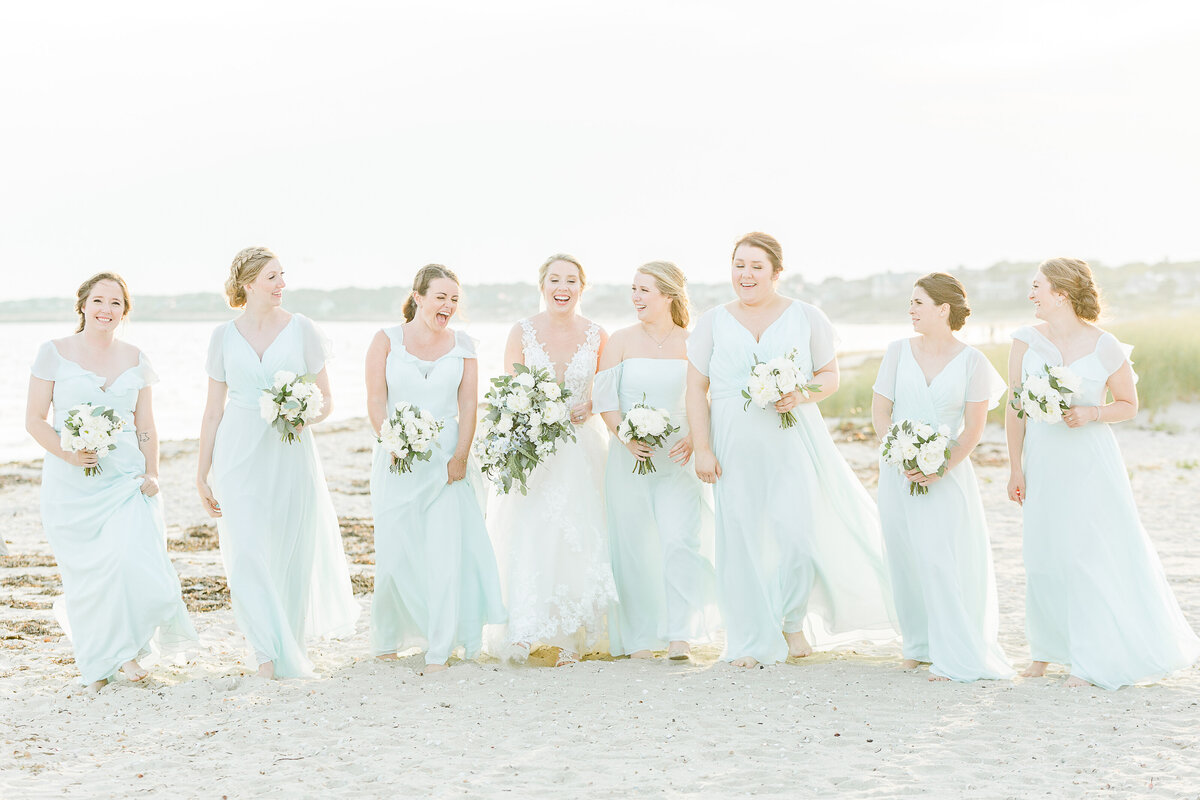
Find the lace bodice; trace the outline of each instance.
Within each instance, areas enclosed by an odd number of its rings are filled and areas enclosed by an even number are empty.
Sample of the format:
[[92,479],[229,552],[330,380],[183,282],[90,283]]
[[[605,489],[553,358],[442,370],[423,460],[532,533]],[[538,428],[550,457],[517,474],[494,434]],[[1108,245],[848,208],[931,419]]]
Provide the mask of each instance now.
[[[578,347],[566,365],[563,374],[564,385],[571,393],[574,402],[582,402],[590,399],[592,380],[596,371],[600,341],[600,326],[593,322],[586,330],[584,340]],[[557,365],[551,359],[539,339],[530,319],[525,319],[520,322],[522,330],[523,359],[526,366],[533,368],[545,368],[557,376]]]

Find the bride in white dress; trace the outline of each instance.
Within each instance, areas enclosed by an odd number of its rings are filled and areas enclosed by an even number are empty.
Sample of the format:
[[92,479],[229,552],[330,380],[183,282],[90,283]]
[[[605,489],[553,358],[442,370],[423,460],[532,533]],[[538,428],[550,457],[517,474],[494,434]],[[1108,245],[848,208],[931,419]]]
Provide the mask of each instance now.
[[580,654],[602,645],[608,606],[617,599],[608,550],[603,488],[606,454],[605,430],[598,417],[592,415],[590,398],[598,357],[608,337],[600,326],[576,313],[586,279],[582,266],[573,257],[559,254],[548,259],[539,270],[539,285],[547,310],[515,324],[507,340],[504,362],[511,373],[513,363],[551,370],[570,392],[571,414],[577,440],[560,443],[559,450],[530,474],[527,496],[516,491],[493,499],[488,518],[509,618],[506,629],[492,630],[488,636],[491,650],[521,663],[538,644],[559,648],[556,667],[577,663]]

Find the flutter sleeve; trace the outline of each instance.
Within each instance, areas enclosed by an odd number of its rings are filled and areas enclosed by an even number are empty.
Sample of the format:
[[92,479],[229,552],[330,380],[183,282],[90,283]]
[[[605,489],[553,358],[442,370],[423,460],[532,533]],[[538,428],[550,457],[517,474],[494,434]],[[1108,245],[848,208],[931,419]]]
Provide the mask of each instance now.
[[31,367],[31,372],[34,377],[44,380],[55,381],[61,359],[52,341],[47,341],[40,346]]
[[903,340],[896,340],[889,344],[881,363],[873,389],[875,393],[885,397],[889,400],[895,402],[895,388],[900,352],[900,348],[904,344]]
[[984,354],[976,349],[971,348],[971,364],[969,370],[966,391],[964,398],[965,402],[981,402],[986,401],[988,410],[996,408],[1004,397],[1008,388],[1006,382]]
[[224,362],[224,341],[227,328],[231,323],[224,323],[214,330],[211,337],[206,363],[206,372],[211,379],[221,382],[226,382]]
[[304,359],[307,373],[315,375],[324,369],[327,361],[333,357],[332,342],[310,319],[302,315],[298,315],[301,329]]
[[831,322],[824,312],[812,305],[805,304],[804,309],[809,321],[810,331],[810,353],[814,370],[819,369],[829,363],[835,358],[838,339],[836,332]]
[[687,348],[688,360],[699,372],[707,377],[709,376],[710,364],[714,348],[713,327],[713,316],[717,309],[712,309],[701,316],[697,322],[687,341]]
[[622,368],[622,364],[618,364],[613,367],[597,372],[594,381],[592,392],[593,413],[602,413],[612,411],[620,411],[619,394],[619,385]]
[[160,379],[157,373],[154,369],[148,357],[143,351],[139,355],[139,362],[141,378],[143,382],[143,386],[150,386],[158,383]]
[[[1106,374],[1110,376],[1120,369],[1126,363],[1133,364],[1131,357],[1133,346],[1121,342],[1110,333],[1104,332],[1097,343],[1097,355]],[[1135,370],[1134,377],[1135,382],[1139,379]]]
[[465,359],[477,359],[477,342],[470,336],[462,331],[456,331],[456,344],[455,348],[458,355]]

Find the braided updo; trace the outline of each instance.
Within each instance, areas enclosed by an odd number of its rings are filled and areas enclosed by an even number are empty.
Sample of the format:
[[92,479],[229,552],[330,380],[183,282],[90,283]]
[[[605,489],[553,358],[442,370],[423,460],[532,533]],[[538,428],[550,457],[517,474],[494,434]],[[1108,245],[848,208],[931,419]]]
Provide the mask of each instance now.
[[245,306],[247,299],[245,287],[256,279],[265,265],[276,257],[272,251],[264,247],[249,247],[238,252],[231,264],[229,275],[225,283],[225,292],[229,305],[234,308],[239,308]]
[[1061,293],[1069,300],[1077,318],[1094,323],[1099,317],[1101,312],[1101,297],[1092,272],[1087,262],[1080,259],[1061,257],[1045,260],[1039,267],[1039,271],[1046,277],[1054,291]]

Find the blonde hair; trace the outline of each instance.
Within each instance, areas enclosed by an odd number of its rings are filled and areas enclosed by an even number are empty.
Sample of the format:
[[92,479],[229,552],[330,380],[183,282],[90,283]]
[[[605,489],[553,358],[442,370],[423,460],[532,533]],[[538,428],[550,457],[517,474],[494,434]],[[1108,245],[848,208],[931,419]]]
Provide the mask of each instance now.
[[547,258],[539,268],[538,279],[539,292],[544,283],[549,269],[550,265],[557,261],[562,261],[570,263],[577,267],[581,285],[586,287],[586,277],[584,269],[582,265],[574,256],[562,253],[558,253]]
[[119,285],[121,289],[124,303],[123,319],[129,315],[131,308],[131,297],[126,283],[122,277],[112,272],[101,272],[94,275],[82,283],[77,289],[74,309],[79,318],[79,324],[76,332],[83,332],[85,325],[85,315],[83,309],[92,290],[99,282],[110,281]]
[[1039,265],[1039,270],[1047,279],[1053,289],[1067,296],[1077,317],[1085,321],[1094,322],[1099,318],[1102,309],[1100,293],[1089,265],[1081,259],[1059,257],[1046,260]]
[[459,280],[455,273],[445,266],[438,264],[428,264],[417,271],[414,277],[412,291],[403,305],[403,315],[406,321],[412,321],[415,317],[417,306],[413,293],[423,296],[427,293],[433,280],[440,278],[447,278],[459,285]]
[[272,251],[264,247],[248,247],[238,252],[231,264],[229,275],[225,283],[224,289],[229,305],[234,308],[244,307],[247,301],[245,286],[256,280],[264,266],[276,257]]
[[735,245],[731,256],[731,260],[736,257],[736,250],[743,245],[757,247],[765,251],[773,267],[773,275],[777,275],[783,271],[783,257],[781,244],[773,237],[763,232],[751,232],[740,238]]
[[965,287],[958,279],[948,273],[934,272],[919,278],[914,285],[921,288],[927,293],[934,304],[940,306],[944,304],[950,306],[948,323],[952,331],[960,331],[971,312],[967,299]]
[[640,266],[636,271],[653,278],[659,291],[665,296],[671,298],[670,311],[673,322],[680,327],[687,328],[690,318],[690,304],[686,288],[686,276],[674,263],[663,261],[653,261]]

